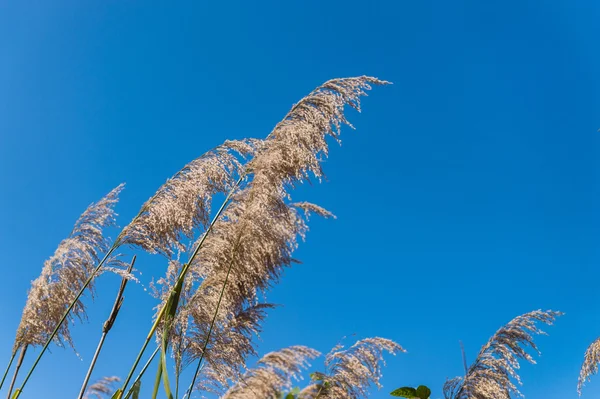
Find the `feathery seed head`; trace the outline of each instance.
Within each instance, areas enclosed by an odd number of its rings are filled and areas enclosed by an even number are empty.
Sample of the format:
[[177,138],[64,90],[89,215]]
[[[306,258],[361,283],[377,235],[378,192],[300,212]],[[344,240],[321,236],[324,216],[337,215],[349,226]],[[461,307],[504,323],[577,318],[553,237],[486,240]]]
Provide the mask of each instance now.
[[308,360],[312,359],[320,355],[319,351],[303,346],[294,346],[270,353],[259,359],[257,367],[246,372],[239,381],[226,392],[222,399],[253,399],[257,398],[274,399],[279,399],[280,392],[286,389],[290,389],[293,379],[299,380],[299,373],[308,366]]
[[[51,334],[68,307],[99,262],[100,255],[108,250],[109,242],[102,234],[103,228],[114,225],[116,215],[113,209],[118,200],[118,195],[125,185],[121,184],[98,202],[90,205],[77,221],[69,237],[61,242],[52,257],[45,261],[41,274],[32,284],[17,332],[13,349],[26,345],[43,345]],[[62,346],[64,341],[73,346],[69,330],[69,323],[63,323],[54,341]],[[85,318],[85,308],[80,297],[67,319],[72,323],[76,319]],[[117,265],[119,261],[112,259],[107,264]],[[89,292],[93,294],[93,282],[88,287]]]
[[381,366],[385,364],[383,357],[383,352],[394,354],[405,351],[400,345],[389,339],[376,337],[360,340],[346,350],[341,344],[334,347],[326,357],[325,364],[327,369],[327,373],[316,373],[316,378],[319,382],[310,385],[301,391],[298,398],[305,399],[326,399],[330,398],[341,399],[351,399],[366,398],[368,394],[368,388],[373,384],[380,389]]
[[536,322],[552,325],[555,319],[563,313],[558,312],[537,310],[517,317],[499,329],[481,349],[476,359],[469,369],[465,377],[457,377],[446,382],[444,386],[444,395],[446,399],[469,399],[473,398],[480,399],[492,398],[497,399],[510,399],[512,395],[523,396],[512,381],[513,380],[520,385],[521,381],[516,371],[519,367],[519,360],[525,360],[531,363],[536,363],[531,355],[527,353],[525,349],[530,348],[539,353],[536,345],[533,340],[533,334],[546,334],[536,326]]
[[[252,143],[253,157],[243,168],[236,164],[235,173],[248,179],[238,189],[231,179],[209,179],[223,181],[218,190],[205,190],[206,184],[200,184],[205,173],[203,167],[198,167],[198,178],[193,181],[193,195],[179,195],[179,190],[186,192],[188,184],[186,178],[179,175],[170,180],[145,207],[139,219],[143,233],[140,238],[128,242],[169,255],[177,245],[180,235],[191,233],[195,220],[207,221],[209,197],[216,191],[233,190],[229,203],[206,237],[201,237],[203,244],[188,269],[195,288],[186,305],[178,310],[183,316],[176,322],[186,326],[190,341],[186,346],[189,360],[204,357],[209,365],[206,369],[216,386],[221,386],[244,365],[246,355],[255,352],[246,333],[256,330],[265,309],[243,321],[251,327],[240,328],[240,315],[259,306],[258,296],[279,279],[284,268],[293,262],[292,253],[296,249],[298,237],[303,238],[307,230],[306,218],[310,212],[327,217],[334,215],[316,205],[305,203],[290,204],[289,188],[314,176],[320,179],[323,175],[320,164],[328,152],[327,135],[339,141],[340,126],[348,123],[343,113],[346,104],[360,111],[359,99],[374,84],[386,84],[387,82],[365,76],[328,81],[297,103],[264,141]],[[221,342],[231,342],[231,324],[245,332],[236,335],[233,349],[221,346]],[[162,209],[190,209],[179,220]],[[202,350],[215,314],[216,318],[207,350]],[[190,207],[190,198],[208,198]],[[160,207],[160,211],[152,211],[153,206]],[[179,206],[180,197],[186,203]],[[220,177],[230,174],[217,173]]]
[[598,373],[598,366],[600,362],[600,338],[597,338],[587,349],[584,357],[584,361],[581,368],[578,383],[577,390],[579,395],[581,395],[582,389],[586,381],[589,381],[591,376]]
[[185,249],[181,241],[184,237],[191,238],[196,228],[205,226],[208,222],[212,197],[216,194],[226,192],[232,188],[241,172],[241,166],[238,156],[245,157],[252,154],[260,141],[248,139],[243,141],[228,141],[191,162],[164,184],[142,207],[140,212],[119,236],[117,243],[138,246],[151,253],[160,253],[170,258],[175,251]]

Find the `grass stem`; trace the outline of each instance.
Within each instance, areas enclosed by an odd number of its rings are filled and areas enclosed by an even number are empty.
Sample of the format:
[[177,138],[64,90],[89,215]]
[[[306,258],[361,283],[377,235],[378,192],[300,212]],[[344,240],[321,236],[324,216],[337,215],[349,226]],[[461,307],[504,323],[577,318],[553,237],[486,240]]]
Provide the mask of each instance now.
[[14,360],[16,356],[17,350],[13,350],[9,363],[0,382],[0,389],[1,389],[8,374]]
[[[177,281],[173,287],[181,285],[186,276],[190,266],[194,260],[207,237],[212,230],[213,227],[229,203],[233,195],[247,174],[243,173],[239,178],[227,195],[211,222],[206,231],[196,246],[187,263],[182,268],[178,277]],[[141,349],[138,354],[134,363],[120,391],[124,393],[138,364],[150,340],[154,334],[166,310],[166,306],[163,306],[160,311]],[[116,399],[122,399],[122,393],[121,393]]]
[[[128,281],[128,277],[123,277],[121,283],[117,296],[110,314],[108,318],[103,325],[101,337],[85,377],[79,394],[78,399],[82,399],[99,355],[106,337],[108,333],[111,329],[117,317],[123,301],[123,294]],[[127,270],[127,273],[131,273],[137,256],[134,256]]]
[[10,399],[14,385],[16,381],[19,370],[23,362],[28,346],[29,345],[26,345],[21,347],[21,349],[20,354],[18,359],[13,377],[8,391],[7,398],[8,399]]

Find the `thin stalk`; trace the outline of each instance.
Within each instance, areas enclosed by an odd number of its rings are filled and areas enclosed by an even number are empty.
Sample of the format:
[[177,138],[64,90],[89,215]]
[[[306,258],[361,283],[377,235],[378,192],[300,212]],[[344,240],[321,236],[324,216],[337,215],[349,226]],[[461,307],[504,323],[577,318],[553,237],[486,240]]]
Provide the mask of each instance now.
[[9,363],[0,382],[0,389],[1,389],[11,367],[17,352],[17,350],[13,350],[12,353]]
[[468,373],[468,369],[466,356],[464,346],[462,341],[459,341],[461,349],[462,358],[463,362],[463,366],[465,371],[465,377]]
[[[216,214],[209,225],[206,231],[199,241],[188,261],[182,268],[174,287],[183,282],[191,264],[197,255],[208,235],[211,232],[214,225],[230,201],[233,195],[247,174],[243,173],[239,178],[227,195]],[[163,306],[160,311],[153,325],[150,330],[142,347],[138,354],[136,359],[121,389],[123,393],[127,387],[144,352],[150,340],[154,334],[166,310],[166,306]],[[122,399],[122,393],[116,398],[118,399]]]
[[[101,337],[85,377],[79,394],[78,399],[82,399],[96,362],[104,343],[106,336],[111,329],[117,317],[123,301],[123,294],[129,278],[123,277],[121,283],[119,290],[112,309],[108,318],[103,325]],[[135,254],[127,270],[127,273],[131,273],[136,259]]]
[[191,383],[185,394],[191,396],[191,393],[200,370],[205,353],[215,324],[219,309],[228,281],[233,265],[234,261],[231,261],[227,272],[226,276],[219,298],[216,308],[215,313],[211,322],[208,334],[202,349],[202,353],[200,358],[193,378]]
[[133,388],[135,385],[141,378],[149,366],[156,355],[160,349],[160,347],[157,347],[144,366],[136,378],[133,382],[132,386],[127,393],[124,398],[124,399],[128,399],[132,394],[133,392]]
[[80,297],[84,292],[98,272],[114,251],[118,247],[117,242],[115,242],[88,278],[74,299],[69,306],[59,322],[42,348],[42,349],[29,371],[19,389],[15,393],[14,399],[17,399],[22,392],[25,386],[43,355],[54,338],[62,325]]
[[17,378],[18,373],[24,359],[26,351],[27,351],[28,345],[26,345],[21,347],[21,349],[19,357],[17,362],[15,371],[8,391],[7,398],[8,399],[10,399],[13,388]]

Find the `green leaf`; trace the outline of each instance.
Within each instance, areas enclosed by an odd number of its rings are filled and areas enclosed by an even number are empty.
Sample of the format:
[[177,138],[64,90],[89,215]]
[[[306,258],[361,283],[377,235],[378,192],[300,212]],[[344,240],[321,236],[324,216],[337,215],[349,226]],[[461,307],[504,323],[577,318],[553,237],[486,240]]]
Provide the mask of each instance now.
[[121,388],[120,388],[112,395],[111,399],[120,399],[122,395],[123,392]]
[[162,362],[162,357],[159,357],[159,362],[153,391],[152,398],[152,399],[156,399],[158,394],[158,391],[160,387],[160,384],[163,370],[161,362]]
[[141,380],[139,380],[133,385],[132,392],[132,399],[139,399],[140,390],[141,388]]
[[173,399],[173,395],[171,389],[168,374],[166,356],[168,350],[169,334],[174,318],[176,314],[181,293],[183,285],[183,278],[177,282],[165,305],[166,312],[164,317],[163,332],[161,343],[161,356],[160,354],[156,379],[152,398],[156,399],[160,385],[161,379],[168,399]]
[[168,399],[173,399],[173,396],[171,390],[169,381],[168,376],[166,357],[166,347],[163,341],[163,344],[161,352],[161,363],[162,369],[163,385]]
[[390,395],[397,397],[401,397],[411,399],[419,399],[419,396],[417,395],[417,391],[415,388],[409,387],[401,387],[391,392]]
[[12,399],[14,399],[18,398],[21,392],[21,390],[20,389],[16,389],[12,397]]
[[417,397],[421,399],[429,399],[430,395],[431,395],[431,391],[427,386],[421,385],[418,388],[417,386],[416,393]]

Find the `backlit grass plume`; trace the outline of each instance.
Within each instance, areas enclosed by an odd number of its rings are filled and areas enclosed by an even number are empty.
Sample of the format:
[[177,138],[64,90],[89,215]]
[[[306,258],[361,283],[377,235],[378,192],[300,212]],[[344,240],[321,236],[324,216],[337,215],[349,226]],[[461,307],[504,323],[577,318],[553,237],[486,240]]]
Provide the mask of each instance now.
[[551,326],[555,319],[563,313],[558,312],[537,310],[517,317],[499,329],[481,349],[477,357],[468,370],[465,377],[457,377],[447,381],[444,385],[444,395],[446,399],[485,399],[489,398],[500,399],[509,399],[514,396],[522,396],[513,380],[520,385],[521,381],[516,371],[519,367],[519,360],[525,360],[535,365],[535,360],[525,349],[530,348],[539,354],[537,347],[533,340],[533,334],[546,334],[538,328],[536,323],[543,323]]
[[256,367],[250,370],[233,386],[222,397],[222,399],[253,399],[257,398],[272,399],[279,399],[282,391],[291,389],[291,384],[294,379],[299,379],[299,375],[302,370],[308,366],[308,361],[320,355],[319,351],[303,346],[293,346],[281,350],[269,353],[261,358],[258,362]]
[[337,345],[326,355],[325,364],[327,371],[323,373],[313,373],[312,377],[316,382],[304,388],[298,395],[298,399],[352,399],[367,398],[369,389],[373,384],[380,389],[381,367],[385,364],[383,358],[384,351],[393,354],[405,351],[400,345],[389,339],[375,337],[360,340],[346,350],[342,345]]
[[347,123],[343,112],[346,104],[360,111],[359,99],[371,85],[388,83],[369,77],[338,79],[327,82],[296,104],[292,109],[257,148],[256,155],[246,164],[246,173],[251,180],[231,196],[231,202],[213,228],[210,235],[202,238],[202,246],[191,264],[194,275],[205,278],[191,300],[189,306],[195,331],[203,331],[209,326],[205,343],[194,356],[202,360],[206,355],[212,332],[220,330],[213,327],[227,321],[228,317],[241,311],[246,304],[256,303],[258,293],[277,281],[284,268],[292,263],[292,253],[297,245],[297,237],[303,237],[307,229],[304,217],[298,212],[298,207],[305,212],[313,212],[325,216],[332,216],[329,212],[315,205],[305,203],[291,204],[288,189],[314,176],[320,179],[323,174],[321,167],[322,158],[328,154],[327,135],[339,141],[340,125]]
[[238,159],[254,152],[254,140],[228,141],[187,164],[184,168],[167,181],[142,207],[139,213],[129,225],[123,230],[118,239],[119,244],[127,244],[140,247],[152,253],[160,253],[170,257],[177,250],[184,250],[185,246],[180,242],[184,238],[192,238],[195,228],[208,225],[212,198],[216,193],[225,193],[233,187],[241,172],[242,165]]
[[[90,276],[102,255],[109,248],[110,242],[103,234],[103,229],[115,223],[115,213],[113,209],[118,200],[118,195],[125,185],[119,185],[100,201],[90,205],[77,221],[70,235],[60,243],[53,256],[45,262],[40,276],[33,281],[16,335],[14,348],[43,345],[58,323],[65,311],[85,282]],[[62,324],[54,340],[59,345],[66,343],[73,347],[69,325],[77,319],[85,318],[85,307],[80,297],[68,318],[68,322]],[[89,292],[93,294],[93,283],[88,286]]]
[[[384,84],[388,82],[364,76],[328,81],[297,103],[265,140],[237,142],[235,146],[227,144],[225,151],[202,157],[174,177],[151,198],[121,236],[119,241],[171,256],[175,250],[187,247],[182,240],[197,234],[196,227],[206,227],[192,249],[169,293],[165,295],[148,338],[158,327],[160,335],[168,341],[185,330],[195,337],[205,335],[204,341],[185,346],[191,359],[198,359],[197,370],[192,381],[193,387],[203,360],[208,359],[213,333],[224,331],[236,316],[258,304],[257,294],[276,282],[284,267],[290,265],[298,236],[303,237],[306,225],[297,208],[291,204],[288,189],[314,176],[322,178],[321,162],[328,152],[327,135],[339,141],[340,126],[347,123],[344,113],[346,104],[360,111],[360,98],[374,84]],[[207,225],[211,195],[229,189],[226,198],[212,222]],[[331,214],[316,206],[300,203],[298,209],[325,215]],[[182,307],[179,301],[188,284],[185,278],[191,279],[194,292],[185,299],[186,304]],[[122,388],[125,389],[148,343],[147,338]],[[241,169],[237,157],[229,157],[229,149],[251,158]],[[173,340],[175,352],[182,341]],[[214,177],[206,177],[206,173],[215,173]],[[238,362],[236,367],[243,368],[243,362]],[[222,362],[229,363],[225,356]],[[212,353],[212,359],[219,355]]]
[[584,357],[584,361],[581,368],[577,388],[579,395],[581,395],[582,389],[586,381],[589,381],[591,376],[598,373],[598,366],[600,362],[600,338],[597,338],[587,349]]

